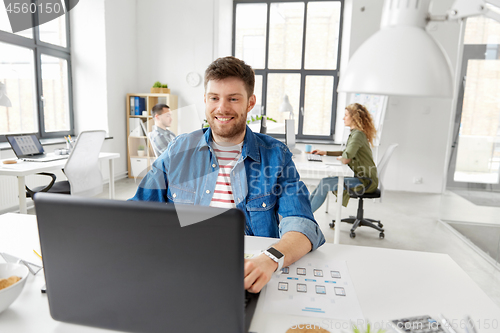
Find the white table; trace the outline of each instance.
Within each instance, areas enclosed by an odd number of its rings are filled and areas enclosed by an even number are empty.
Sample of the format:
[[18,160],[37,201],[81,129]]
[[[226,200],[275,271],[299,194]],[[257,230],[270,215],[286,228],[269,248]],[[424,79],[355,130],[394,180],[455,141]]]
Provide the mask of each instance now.
[[344,177],[353,177],[354,175],[353,171],[346,165],[342,164],[335,156],[322,156],[323,162],[318,162],[308,161],[307,158],[306,153],[302,152],[301,154],[294,155],[293,160],[300,175],[301,180],[307,183],[312,181],[316,184],[318,184],[320,180],[326,177],[338,177],[338,188],[336,214],[336,218],[335,223],[336,227],[334,231],[334,244],[339,244],[341,218],[342,200],[344,188]]
[[[470,315],[475,322],[482,324],[477,333],[499,332],[500,321],[500,310],[455,262],[448,255],[357,246],[325,244],[317,250],[307,255],[311,258],[327,260],[346,260],[349,270],[363,314],[372,323],[382,325],[393,319],[426,314],[436,318],[441,312],[452,322],[460,323],[464,315]],[[9,308],[0,315],[0,332],[31,333],[35,332],[62,333],[85,333],[116,332],[58,322],[50,317],[46,295],[40,293],[40,288],[45,282],[41,271],[36,277],[30,276],[21,295]],[[39,249],[39,243],[35,215],[9,214],[0,215],[0,252],[6,252],[36,263],[41,262],[31,249]],[[250,330],[257,333],[283,333],[293,325],[321,323],[323,327],[333,333],[352,331],[345,327],[347,323],[325,319],[270,314],[262,311],[266,289],[261,295]],[[271,238],[251,237],[246,236],[245,251],[257,250],[266,248],[277,240]],[[465,333],[462,329],[456,333]]]
[[[25,179],[26,176],[42,172],[53,171],[63,169],[68,159],[66,159],[47,162],[31,162],[19,161],[15,164],[3,164],[1,159],[0,162],[0,176],[14,176],[18,178],[19,205],[20,213],[27,214],[26,196],[24,195],[26,182]],[[119,158],[121,154],[117,153],[101,152],[99,155],[99,160],[109,160],[109,196],[112,200],[115,194],[114,191],[114,159]]]

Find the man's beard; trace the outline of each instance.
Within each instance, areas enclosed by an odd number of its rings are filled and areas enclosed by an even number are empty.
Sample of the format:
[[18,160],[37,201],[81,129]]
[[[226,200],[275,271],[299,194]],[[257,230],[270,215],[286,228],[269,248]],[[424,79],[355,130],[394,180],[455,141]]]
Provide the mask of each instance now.
[[[242,116],[238,116],[240,117],[234,119],[235,123],[231,126],[225,126],[217,123],[216,117],[211,117],[209,121],[208,121],[210,126],[213,133],[218,136],[225,139],[231,139],[238,136],[245,131],[246,125],[246,119]],[[219,116],[223,118],[222,114]]]

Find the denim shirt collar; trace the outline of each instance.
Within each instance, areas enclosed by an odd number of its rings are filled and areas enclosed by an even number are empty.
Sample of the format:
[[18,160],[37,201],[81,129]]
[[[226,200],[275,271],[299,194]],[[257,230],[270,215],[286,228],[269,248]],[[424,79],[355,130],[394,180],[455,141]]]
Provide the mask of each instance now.
[[[244,140],[244,144],[242,150],[242,159],[244,160],[247,156],[251,158],[255,161],[260,163],[260,153],[259,149],[257,145],[256,136],[247,125],[246,127],[246,131]],[[212,140],[211,131],[211,127],[203,129],[204,133],[197,146],[200,150],[206,147],[209,150],[209,145]]]

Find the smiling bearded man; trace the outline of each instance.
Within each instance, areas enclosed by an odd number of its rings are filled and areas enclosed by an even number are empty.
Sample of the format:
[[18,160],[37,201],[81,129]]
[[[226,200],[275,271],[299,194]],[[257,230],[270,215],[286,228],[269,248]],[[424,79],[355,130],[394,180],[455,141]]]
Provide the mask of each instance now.
[[258,256],[245,260],[244,273],[244,288],[251,292],[259,292],[270,279],[272,274],[293,263],[326,241],[312,213],[308,190],[300,179],[289,150],[283,143],[265,134],[253,133],[246,124],[247,113],[254,107],[256,100],[254,93],[255,75],[252,68],[239,59],[230,56],[215,60],[205,71],[205,113],[209,128],[177,136],[169,145],[165,153],[154,162],[151,169],[141,182],[135,196],[130,200],[158,201],[179,204],[191,204],[240,209],[246,216],[245,235],[280,238],[278,242]]

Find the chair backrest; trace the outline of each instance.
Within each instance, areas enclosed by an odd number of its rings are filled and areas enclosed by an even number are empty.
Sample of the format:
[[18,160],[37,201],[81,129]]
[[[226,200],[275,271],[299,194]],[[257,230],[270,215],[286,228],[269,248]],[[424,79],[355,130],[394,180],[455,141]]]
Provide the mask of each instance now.
[[377,166],[377,169],[379,181],[379,187],[381,192],[383,192],[383,181],[385,173],[387,168],[388,162],[390,159],[394,151],[398,146],[398,144],[391,144],[385,152]]
[[67,177],[70,184],[71,191],[71,195],[88,196],[93,196],[103,191],[103,184],[102,175],[99,166],[98,159],[106,133],[104,130],[97,130],[95,131],[85,131],[80,133],[72,151],[64,168],[64,172]]
[[148,138],[150,143],[151,143],[151,147],[152,146],[155,157],[158,158],[159,154],[159,152],[153,140],[152,139],[152,132],[149,132],[147,135]]

